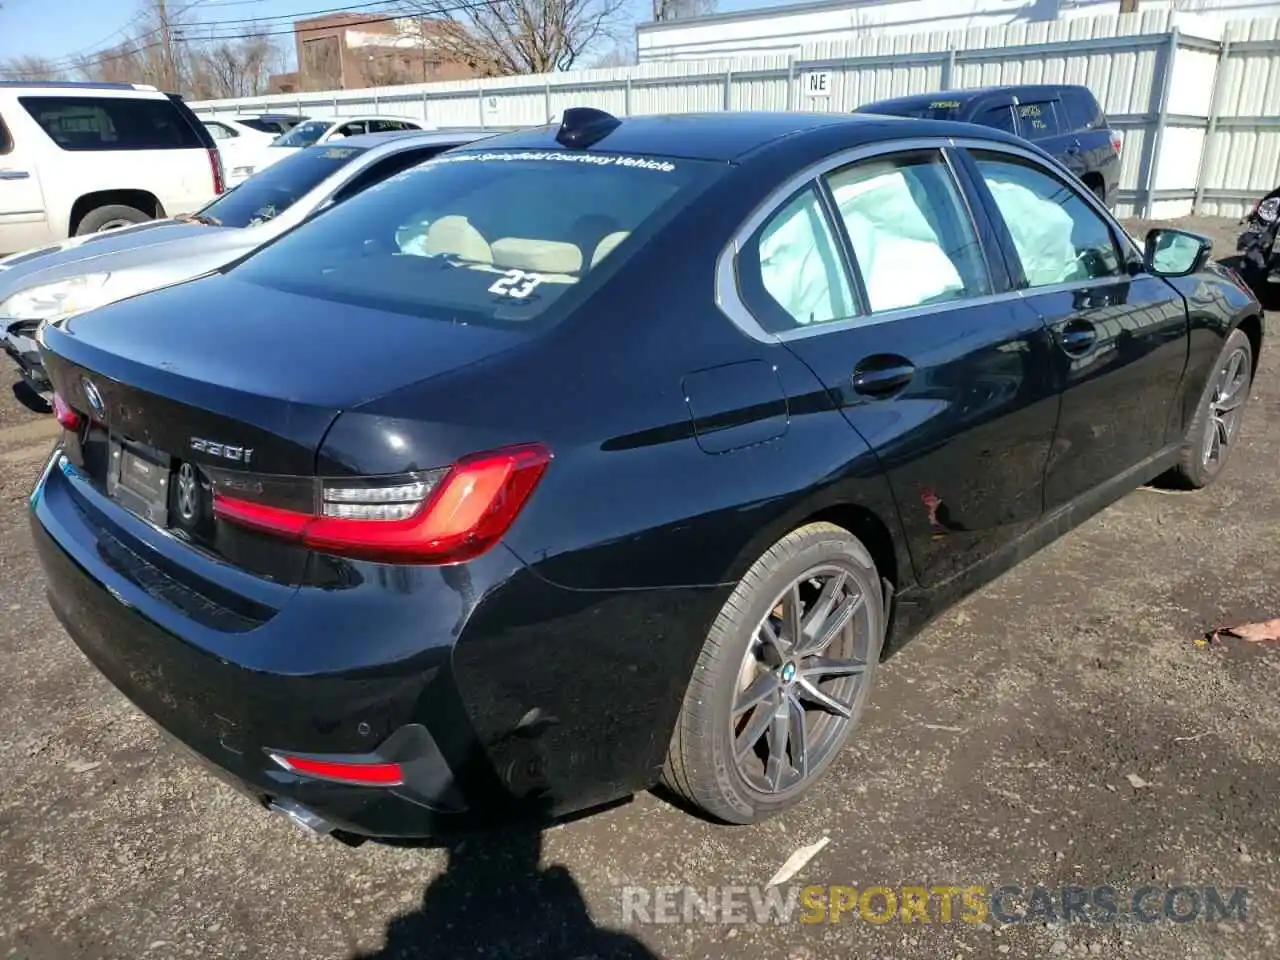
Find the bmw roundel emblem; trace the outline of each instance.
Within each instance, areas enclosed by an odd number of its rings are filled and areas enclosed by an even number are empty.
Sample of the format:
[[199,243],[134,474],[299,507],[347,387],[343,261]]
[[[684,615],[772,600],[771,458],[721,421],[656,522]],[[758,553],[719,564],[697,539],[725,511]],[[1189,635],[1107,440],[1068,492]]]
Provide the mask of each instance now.
[[87,378],[82,378],[82,386],[86,400],[95,414],[100,415],[105,412],[105,403],[97,387]]

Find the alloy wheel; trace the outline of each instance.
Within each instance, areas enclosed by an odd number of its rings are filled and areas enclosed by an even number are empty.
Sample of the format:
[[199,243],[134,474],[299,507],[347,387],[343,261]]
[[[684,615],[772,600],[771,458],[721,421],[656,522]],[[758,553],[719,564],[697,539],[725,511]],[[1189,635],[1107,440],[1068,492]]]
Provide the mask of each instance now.
[[831,563],[810,569],[791,583],[775,600],[768,613],[757,626],[739,672],[738,687],[731,713],[733,758],[741,777],[755,790],[774,798],[798,792],[841,746],[851,725],[855,723],[869,684],[868,670],[878,650],[873,646],[871,610],[851,571]]
[[1248,352],[1242,347],[1231,352],[1215,377],[1208,409],[1208,420],[1202,453],[1202,465],[1211,470],[1217,470],[1225,461],[1238,430],[1242,408],[1248,395],[1251,373]]

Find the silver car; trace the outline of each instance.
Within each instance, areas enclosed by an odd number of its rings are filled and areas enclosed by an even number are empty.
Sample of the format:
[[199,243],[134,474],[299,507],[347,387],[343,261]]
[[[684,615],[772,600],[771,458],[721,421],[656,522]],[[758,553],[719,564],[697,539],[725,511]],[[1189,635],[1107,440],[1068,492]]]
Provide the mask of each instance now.
[[494,128],[454,130],[369,134],[306,148],[278,162],[215,200],[196,214],[141,224],[73,239],[0,259],[0,346],[16,362],[25,382],[39,393],[48,391],[36,340],[39,327],[106,304],[205,275],[230,264],[287,231],[319,211],[447,149],[503,132]]

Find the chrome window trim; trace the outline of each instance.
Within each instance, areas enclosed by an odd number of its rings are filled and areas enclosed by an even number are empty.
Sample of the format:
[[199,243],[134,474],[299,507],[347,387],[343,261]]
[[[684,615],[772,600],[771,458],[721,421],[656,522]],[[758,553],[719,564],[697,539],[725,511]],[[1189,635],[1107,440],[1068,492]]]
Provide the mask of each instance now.
[[[1133,239],[1090,191],[1077,190],[1071,183],[1071,173],[1035,150],[1004,142],[973,137],[916,137],[868,144],[832,154],[805,167],[778,185],[743,221],[717,258],[715,277],[715,302],[720,311],[744,334],[762,343],[772,344],[886,322],[905,317],[951,312],[959,309],[1056,292],[1066,292],[1129,281],[1129,275],[1070,282],[856,316],[843,320],[800,327],[774,334],[764,329],[740,296],[737,283],[737,259],[745,243],[792,195],[832,171],[872,157],[914,150],[940,149],[951,165],[950,149],[975,149],[1008,154],[1031,161],[1051,173],[1100,216],[1110,228],[1123,259],[1126,242],[1130,252],[1141,256]],[[967,205],[969,200],[957,179],[955,183]]]

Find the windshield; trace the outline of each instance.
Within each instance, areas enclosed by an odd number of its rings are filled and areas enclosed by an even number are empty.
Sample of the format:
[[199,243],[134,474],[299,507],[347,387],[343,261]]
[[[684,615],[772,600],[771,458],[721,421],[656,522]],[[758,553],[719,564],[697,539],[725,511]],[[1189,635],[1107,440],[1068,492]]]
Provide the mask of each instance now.
[[218,225],[232,227],[246,227],[271,220],[288,209],[323,180],[364,152],[366,148],[322,145],[303,150],[272,165],[222,196],[199,212],[200,217],[216,220]]
[[723,164],[573,151],[452,151],[381,182],[258,252],[234,270],[237,277],[260,285],[362,306],[458,322],[504,326],[532,321],[573,289],[591,271],[614,268],[669,213],[681,207]]
[[307,147],[316,143],[332,125],[326,121],[314,120],[304,122],[299,124],[272,142],[271,146],[286,147]]
[[890,104],[865,108],[864,112],[921,119],[940,120],[955,120],[963,105],[957,100],[940,99],[931,101],[915,101],[900,105]]

